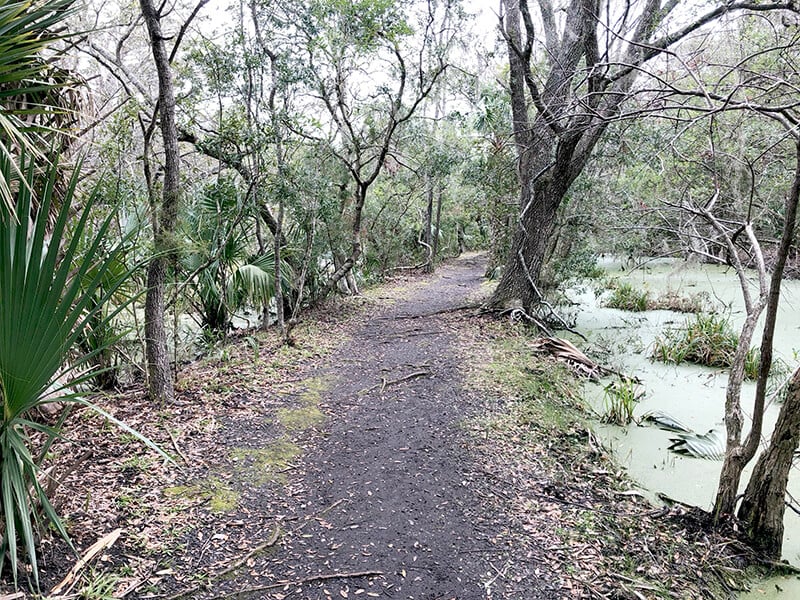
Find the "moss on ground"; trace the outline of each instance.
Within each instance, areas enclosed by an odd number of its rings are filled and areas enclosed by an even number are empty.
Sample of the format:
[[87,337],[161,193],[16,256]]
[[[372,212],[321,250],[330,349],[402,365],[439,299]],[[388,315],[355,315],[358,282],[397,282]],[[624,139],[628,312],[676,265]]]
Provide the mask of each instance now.
[[285,437],[272,442],[261,448],[234,448],[231,452],[231,458],[235,464],[235,472],[241,477],[257,485],[265,485],[272,482],[282,485],[286,483],[285,471],[290,468],[294,459],[302,454],[302,449]]
[[325,416],[318,407],[312,405],[303,407],[290,409],[291,408],[282,408],[277,411],[277,417],[280,423],[289,431],[300,431],[320,425],[325,420]]
[[210,511],[214,513],[221,513],[230,512],[237,508],[239,494],[226,485],[226,484],[216,477],[211,477],[190,485],[168,487],[164,489],[164,493],[167,497],[178,498],[201,498],[208,501]]

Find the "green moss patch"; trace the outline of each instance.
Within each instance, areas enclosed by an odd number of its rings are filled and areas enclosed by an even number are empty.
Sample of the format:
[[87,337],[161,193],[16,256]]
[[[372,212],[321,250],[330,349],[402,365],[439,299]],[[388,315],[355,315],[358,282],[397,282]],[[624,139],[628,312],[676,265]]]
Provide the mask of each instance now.
[[325,420],[325,415],[315,406],[312,405],[293,409],[284,408],[277,411],[277,417],[280,423],[289,431],[299,431],[319,425]]
[[208,479],[191,485],[169,487],[164,489],[165,496],[172,498],[203,499],[208,501],[210,510],[215,513],[231,512],[236,508],[239,498],[239,494],[230,488],[223,482],[217,478],[212,477]]
[[305,380],[303,383],[304,390],[298,394],[298,398],[301,403],[307,406],[318,406],[321,402],[322,398],[322,394],[330,388],[331,382],[330,378],[324,377],[313,377]]
[[237,475],[256,485],[263,485],[273,482],[283,485],[286,481],[285,471],[290,468],[293,460],[302,453],[301,448],[284,437],[261,448],[236,448],[231,451],[231,458],[236,463],[234,467]]

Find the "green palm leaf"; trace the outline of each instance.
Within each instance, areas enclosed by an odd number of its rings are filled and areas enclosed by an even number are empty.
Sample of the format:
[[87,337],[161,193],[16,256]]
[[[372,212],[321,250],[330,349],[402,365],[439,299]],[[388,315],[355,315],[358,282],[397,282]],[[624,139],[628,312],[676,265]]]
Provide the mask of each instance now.
[[[102,250],[111,217],[103,221],[87,245],[83,234],[90,222],[92,198],[86,201],[77,225],[67,229],[80,172],[78,166],[73,172],[64,196],[58,199],[61,206],[52,230],[48,231],[48,215],[52,206],[59,167],[57,163],[49,166],[39,209],[34,210],[30,185],[35,175],[34,160],[23,160],[16,168],[0,156],[0,177],[13,184],[21,172],[27,178],[11,186],[16,190],[14,205],[20,220],[7,213],[0,217],[0,398],[3,410],[0,426],[0,497],[4,527],[0,571],[7,554],[11,564],[15,585],[17,581],[20,541],[24,548],[37,588],[38,580],[34,525],[41,514],[66,539],[66,532],[37,480],[38,464],[31,454],[28,433],[31,429],[30,411],[45,403],[63,399],[85,402],[67,394],[59,398],[46,395],[64,369],[71,350],[87,323],[95,317],[131,272],[111,274],[119,253],[119,245],[108,251]],[[85,354],[68,365],[78,373],[92,356]],[[73,383],[87,379],[90,373],[74,379]]]
[[[37,123],[37,115],[52,114],[53,110],[63,111],[64,107],[57,91],[70,85],[66,79],[51,78],[52,66],[40,56],[42,51],[58,38],[53,32],[70,13],[74,0],[23,0],[4,2],[0,6],[0,157],[11,165],[11,173],[16,172],[16,157],[20,149],[29,155],[43,157],[41,134],[47,124]],[[0,176],[0,202],[13,213],[13,194],[9,178]]]
[[[240,265],[233,271],[231,284],[228,288],[229,295],[228,304],[237,308],[247,304],[256,305],[267,305],[275,295],[275,279],[274,254],[270,252],[252,258],[247,262]],[[291,288],[293,275],[290,265],[282,260],[281,269],[281,279],[282,289],[286,291]]]

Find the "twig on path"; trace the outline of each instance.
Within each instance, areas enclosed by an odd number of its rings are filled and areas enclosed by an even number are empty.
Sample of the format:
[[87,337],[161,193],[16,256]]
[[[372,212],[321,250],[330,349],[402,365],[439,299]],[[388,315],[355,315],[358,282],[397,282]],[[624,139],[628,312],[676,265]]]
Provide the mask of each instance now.
[[423,331],[403,332],[389,335],[384,337],[381,341],[381,343],[389,343],[393,340],[399,338],[432,335],[440,334],[445,333],[441,330],[432,330],[428,331]]
[[182,459],[187,466],[190,464],[188,459],[179,447],[176,439],[172,433],[166,426],[165,429],[172,443],[173,447],[178,454]]
[[[209,574],[209,582],[218,579],[239,569],[250,559],[257,554],[265,549],[274,545],[280,537],[280,527],[276,524],[274,531],[268,540],[258,545],[243,556],[232,563],[224,569],[214,574]],[[167,598],[166,600],[177,600],[187,596],[201,589],[204,585],[198,584],[178,592]]]
[[437,315],[463,311],[463,310],[478,309],[482,308],[482,304],[469,304],[435,311],[427,313],[404,315],[397,315],[382,317],[378,317],[374,320],[394,320],[411,319],[424,318]]
[[335,579],[356,578],[382,576],[384,572],[376,570],[352,572],[337,572],[312,576],[296,580],[284,580],[271,584],[241,589],[235,592],[229,593],[222,595],[216,596],[211,600],[222,600],[228,598],[236,597],[242,594],[248,594],[289,586],[300,585],[316,581]]
[[307,516],[305,521],[292,530],[291,531],[292,533],[296,533],[303,529],[308,523],[323,516],[341,504],[345,499],[340,499],[335,502],[317,513]]
[[379,387],[381,395],[388,386],[397,384],[414,378],[431,375],[431,371],[418,371],[394,380],[387,380],[383,377],[381,383],[360,391],[358,395],[364,395]]

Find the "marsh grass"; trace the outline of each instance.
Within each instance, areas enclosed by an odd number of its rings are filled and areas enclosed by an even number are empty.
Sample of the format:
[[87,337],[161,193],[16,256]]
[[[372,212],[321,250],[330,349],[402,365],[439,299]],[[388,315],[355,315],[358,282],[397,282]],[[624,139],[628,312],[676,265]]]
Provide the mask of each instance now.
[[648,310],[669,310],[674,312],[691,313],[702,313],[706,308],[710,306],[710,300],[708,294],[704,292],[688,295],[683,295],[673,290],[668,290],[648,302]]
[[[734,331],[729,319],[715,314],[699,314],[688,320],[685,328],[669,329],[656,338],[651,356],[654,360],[674,364],[689,363],[718,368],[729,368],[732,364],[740,336]],[[751,348],[746,355],[744,368],[746,379],[753,380],[757,379],[760,362],[759,349]],[[776,360],[775,367],[780,363]]]
[[636,288],[632,284],[625,282],[620,282],[615,285],[612,294],[606,303],[607,307],[634,312],[641,312],[647,310],[667,310],[685,313],[701,313],[709,304],[708,294],[702,293],[683,295],[673,290],[668,290],[653,298],[649,291]]
[[616,285],[611,296],[606,303],[607,307],[634,312],[639,312],[647,310],[650,298],[648,291],[638,289],[626,282],[621,282]]
[[639,402],[644,395],[644,391],[640,387],[634,380],[627,378],[622,378],[618,381],[614,381],[604,387],[604,413],[601,419],[602,422],[620,426],[625,426],[629,424],[633,421],[633,414],[635,405]]
[[739,337],[734,331],[728,319],[714,314],[699,314],[687,321],[685,328],[668,329],[656,338],[652,355],[654,359],[667,363],[679,364],[686,362],[713,367],[727,367],[731,365],[738,342]]

